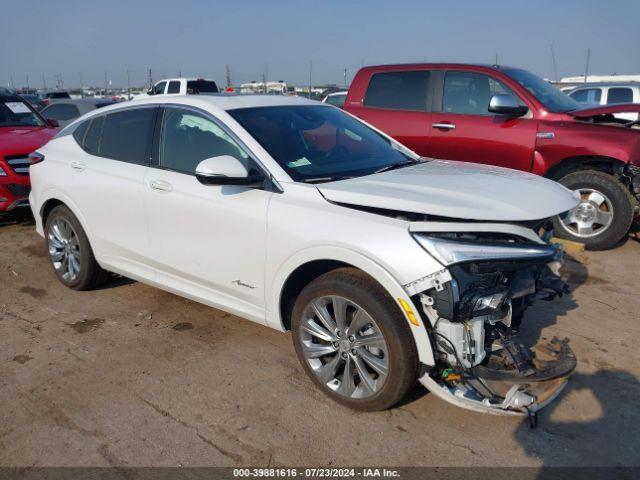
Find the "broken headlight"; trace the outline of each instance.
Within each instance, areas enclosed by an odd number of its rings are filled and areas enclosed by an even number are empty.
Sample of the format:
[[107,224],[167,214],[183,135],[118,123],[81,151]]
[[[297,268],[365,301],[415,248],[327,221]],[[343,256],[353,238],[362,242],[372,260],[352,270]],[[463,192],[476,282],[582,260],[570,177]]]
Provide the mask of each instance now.
[[560,250],[554,245],[517,242],[496,242],[478,243],[441,238],[426,234],[420,233],[412,235],[424,249],[445,266],[465,262],[519,260],[544,260],[553,261],[559,256]]

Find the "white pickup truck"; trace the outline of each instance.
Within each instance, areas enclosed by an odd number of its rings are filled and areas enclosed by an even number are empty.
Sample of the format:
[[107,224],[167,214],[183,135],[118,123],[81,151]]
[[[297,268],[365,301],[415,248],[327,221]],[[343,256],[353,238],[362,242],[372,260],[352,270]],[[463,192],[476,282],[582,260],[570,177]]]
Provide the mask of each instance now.
[[147,95],[159,95],[172,94],[179,95],[209,93],[219,93],[219,90],[215,81],[210,79],[198,78],[172,78],[170,79],[164,79],[155,83],[153,87],[147,91]]

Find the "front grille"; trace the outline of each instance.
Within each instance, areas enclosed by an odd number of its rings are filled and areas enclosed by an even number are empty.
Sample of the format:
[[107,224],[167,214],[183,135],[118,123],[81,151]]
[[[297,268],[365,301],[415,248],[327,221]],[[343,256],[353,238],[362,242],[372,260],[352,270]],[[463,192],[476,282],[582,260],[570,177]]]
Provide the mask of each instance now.
[[28,175],[29,171],[30,161],[27,153],[22,155],[5,156],[5,159],[14,172],[20,175]]
[[29,195],[30,191],[30,186],[25,185],[13,184],[9,184],[5,186],[12,194],[18,197],[25,197]]

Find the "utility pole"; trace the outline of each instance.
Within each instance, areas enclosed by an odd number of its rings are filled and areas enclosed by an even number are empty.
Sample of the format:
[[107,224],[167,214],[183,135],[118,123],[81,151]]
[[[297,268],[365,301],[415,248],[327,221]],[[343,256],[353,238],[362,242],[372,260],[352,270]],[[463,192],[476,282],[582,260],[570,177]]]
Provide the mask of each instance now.
[[150,87],[148,88],[153,88],[152,70],[150,67],[148,70],[148,79]]
[[497,67],[498,63],[498,54],[496,51],[495,56],[495,61],[494,65],[496,65]]
[[14,87],[13,75],[11,73],[10,78],[9,87],[13,89]]
[[588,72],[589,68],[590,54],[590,49],[587,49],[586,64],[585,70],[584,83],[587,83]]
[[310,60],[309,63],[309,87],[308,96],[309,100],[311,98],[312,80],[312,60]]
[[27,91],[31,90],[30,89],[29,79],[29,75],[27,73],[26,75],[26,79]]
[[344,85],[346,89],[347,86],[347,72],[348,72],[347,68],[344,68],[343,71]]
[[43,90],[46,92],[47,89],[45,76],[43,72],[42,76],[43,88]]
[[263,70],[262,80],[263,84],[264,93],[267,94],[268,92],[267,84],[268,78],[268,64],[265,62]]
[[554,75],[555,81],[557,84],[558,80],[558,75],[556,61],[555,53],[553,44],[550,45],[552,58],[553,63]]
[[231,70],[229,65],[227,65],[225,66],[226,72],[226,84],[227,88],[231,87],[232,85],[231,74]]
[[130,86],[130,73],[128,69],[127,68],[126,74],[127,72],[127,100],[129,100],[131,99]]
[[108,90],[108,86],[107,71],[105,71],[104,74],[105,89],[104,90],[104,97],[107,97]]

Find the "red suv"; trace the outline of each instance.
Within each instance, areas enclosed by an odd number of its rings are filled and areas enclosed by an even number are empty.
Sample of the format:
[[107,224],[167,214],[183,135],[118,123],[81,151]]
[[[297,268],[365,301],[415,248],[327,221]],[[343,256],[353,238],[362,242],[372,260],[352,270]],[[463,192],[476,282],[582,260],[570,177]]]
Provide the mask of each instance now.
[[414,64],[366,67],[360,70],[352,82],[343,108],[392,136],[419,154],[428,157],[484,163],[528,171],[551,178],[580,193],[583,202],[575,209],[553,220],[556,235],[584,243],[591,249],[608,249],[625,237],[638,211],[640,186],[640,122],[620,120],[612,115],[618,112],[640,112],[639,104],[611,105],[587,109],[547,82],[528,71],[511,67],[450,64]]
[[30,190],[30,184],[28,175],[30,162],[29,154],[49,141],[57,132],[56,128],[51,128],[55,122],[49,123],[42,117],[23,99],[7,90],[0,88],[0,214],[18,207],[29,206],[28,197]]

